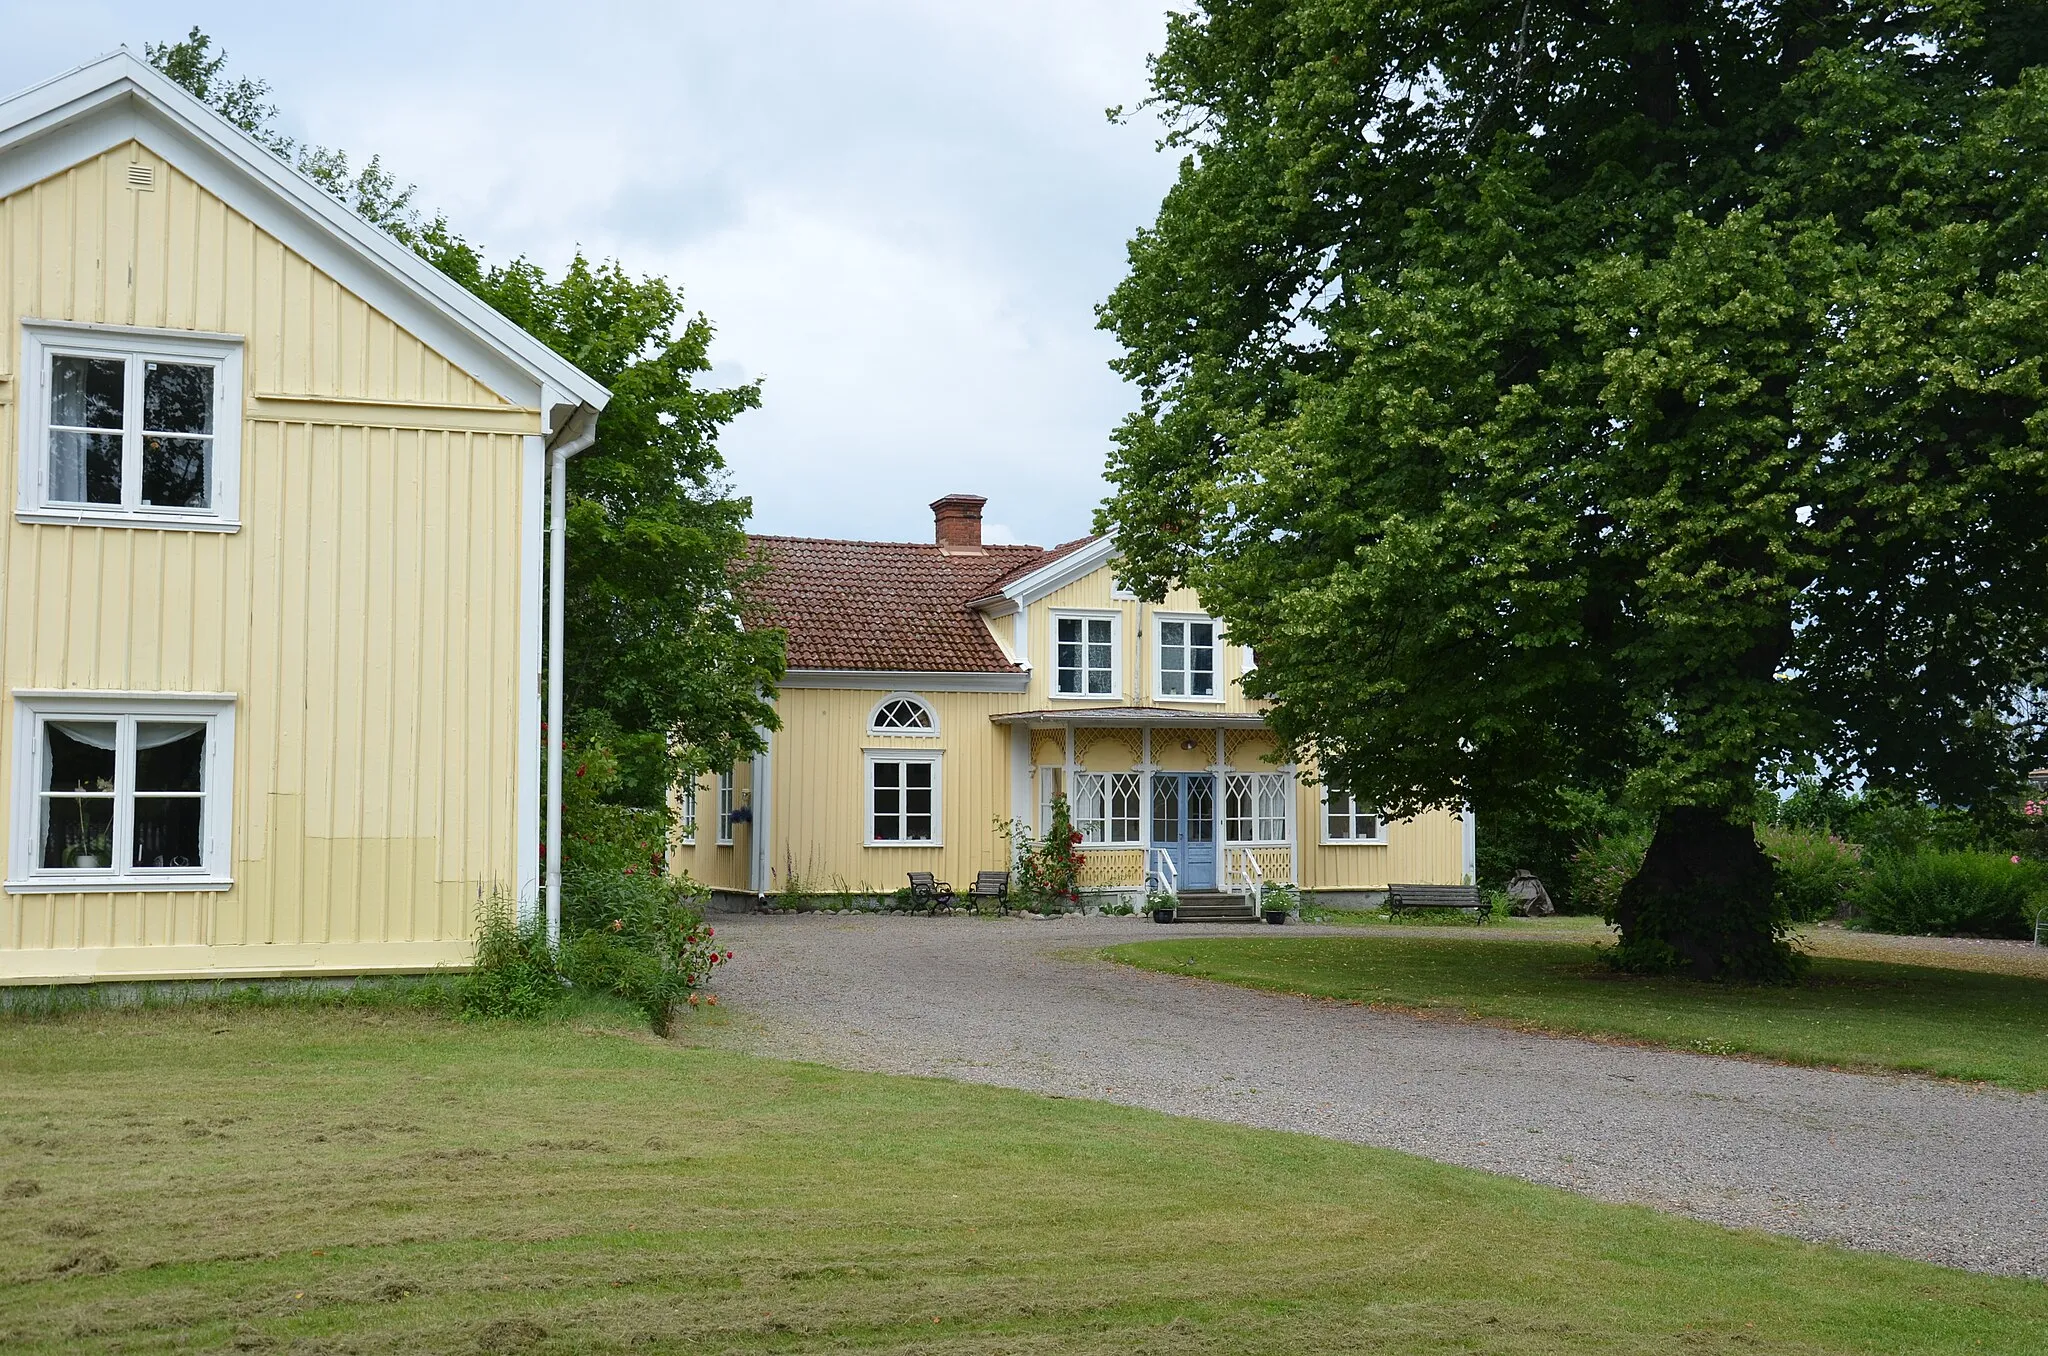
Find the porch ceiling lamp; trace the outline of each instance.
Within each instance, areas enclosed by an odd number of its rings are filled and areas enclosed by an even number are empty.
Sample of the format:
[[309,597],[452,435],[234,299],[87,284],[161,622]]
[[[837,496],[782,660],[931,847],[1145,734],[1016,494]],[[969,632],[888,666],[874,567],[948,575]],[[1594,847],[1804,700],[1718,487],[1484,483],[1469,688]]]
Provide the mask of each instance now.
[[1185,751],[1193,751],[1197,746],[1196,741],[1192,738],[1184,738],[1180,743],[1180,747]]

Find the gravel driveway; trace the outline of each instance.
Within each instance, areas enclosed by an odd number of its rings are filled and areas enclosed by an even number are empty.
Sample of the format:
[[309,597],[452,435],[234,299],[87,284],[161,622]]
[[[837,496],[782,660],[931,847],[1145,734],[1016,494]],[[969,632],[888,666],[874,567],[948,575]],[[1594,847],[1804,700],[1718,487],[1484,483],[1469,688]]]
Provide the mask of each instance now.
[[[732,1020],[714,1040],[754,1051],[872,1071],[935,1076],[1117,1102],[1166,1112],[1355,1141],[1707,1219],[1981,1270],[2048,1277],[2048,1098],[1900,1077],[1846,1074],[1522,1034],[1474,1024],[1443,1022],[1133,970],[1089,958],[1089,948],[1161,934],[1140,919],[993,920],[812,915],[716,918],[737,957],[718,977]],[[1174,937],[1243,929],[1178,927]]]

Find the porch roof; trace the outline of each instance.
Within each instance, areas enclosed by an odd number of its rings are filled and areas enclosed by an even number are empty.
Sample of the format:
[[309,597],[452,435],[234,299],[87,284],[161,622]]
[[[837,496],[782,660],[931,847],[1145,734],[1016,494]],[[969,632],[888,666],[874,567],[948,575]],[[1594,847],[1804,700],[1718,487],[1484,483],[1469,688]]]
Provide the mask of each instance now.
[[1141,726],[1263,728],[1265,723],[1262,714],[1239,712],[1210,712],[1142,706],[1117,706],[1044,709],[991,715],[990,720],[998,725],[1019,724],[1056,728],[1068,725],[1085,726]]

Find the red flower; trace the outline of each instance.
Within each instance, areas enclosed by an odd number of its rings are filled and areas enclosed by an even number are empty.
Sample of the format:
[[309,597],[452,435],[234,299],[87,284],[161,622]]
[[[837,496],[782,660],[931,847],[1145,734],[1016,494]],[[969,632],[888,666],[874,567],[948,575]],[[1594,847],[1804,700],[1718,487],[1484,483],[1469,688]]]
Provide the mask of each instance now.
[[575,775],[579,778],[584,777],[586,772],[586,765],[579,765]]
[[624,868],[624,874],[631,875],[636,873],[637,868],[629,865]]
[[1075,831],[1070,834],[1069,843],[1077,845],[1084,841],[1084,836],[1080,831]]
[[703,935],[708,938],[716,934],[711,927],[705,927]]

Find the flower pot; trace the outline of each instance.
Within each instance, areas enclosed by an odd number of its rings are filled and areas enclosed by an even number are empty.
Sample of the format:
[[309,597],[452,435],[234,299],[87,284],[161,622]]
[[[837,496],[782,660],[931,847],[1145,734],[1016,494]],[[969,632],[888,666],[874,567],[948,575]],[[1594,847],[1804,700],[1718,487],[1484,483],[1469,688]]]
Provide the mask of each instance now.
[[1159,909],[1152,912],[1152,918],[1155,923],[1164,924],[1174,923],[1175,911],[1171,909]]
[[1265,908],[1263,912],[1264,921],[1271,925],[1284,925],[1287,920],[1289,911],[1284,908]]
[[100,869],[103,864],[97,854],[91,853],[81,853],[73,855],[72,866],[77,869]]

